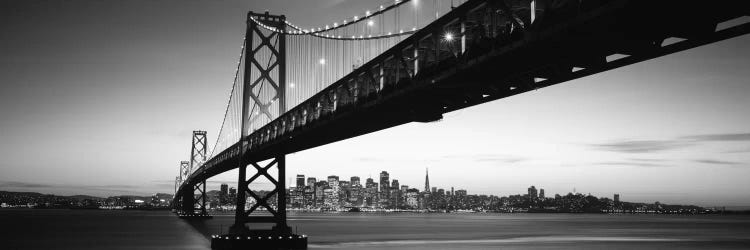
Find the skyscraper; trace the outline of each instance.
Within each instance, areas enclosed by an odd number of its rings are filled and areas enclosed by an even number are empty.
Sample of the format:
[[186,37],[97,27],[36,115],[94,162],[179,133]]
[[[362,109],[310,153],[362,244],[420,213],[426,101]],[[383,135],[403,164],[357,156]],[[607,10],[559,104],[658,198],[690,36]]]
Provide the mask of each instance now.
[[332,188],[337,187],[339,187],[339,177],[334,175],[332,175],[327,177],[328,186]]
[[380,195],[379,200],[381,204],[379,204],[383,207],[387,207],[390,195],[390,186],[389,175],[387,171],[382,171],[380,174]]
[[302,190],[304,189],[305,183],[305,179],[304,175],[302,175],[298,174],[296,177],[296,189],[301,191]]
[[228,193],[228,184],[224,183],[222,183],[220,187],[220,190],[221,194],[227,195]]
[[614,203],[615,205],[619,205],[620,201],[620,194],[614,194]]
[[430,192],[430,188],[429,179],[428,169],[426,168],[425,184],[425,188],[424,192],[428,192],[428,193]]
[[307,186],[308,186],[314,189],[315,184],[317,181],[318,180],[314,177],[308,177],[307,180]]
[[536,200],[538,196],[537,189],[532,184],[532,186],[528,188],[528,196],[530,200]]
[[355,186],[361,186],[360,179],[358,176],[352,176],[350,179],[350,185],[354,187]]
[[222,183],[220,187],[219,197],[219,201],[220,205],[222,205],[228,203],[229,199],[228,190],[228,186],[226,183]]
[[539,197],[540,199],[544,199],[545,197],[545,193],[544,189],[540,189],[539,192]]

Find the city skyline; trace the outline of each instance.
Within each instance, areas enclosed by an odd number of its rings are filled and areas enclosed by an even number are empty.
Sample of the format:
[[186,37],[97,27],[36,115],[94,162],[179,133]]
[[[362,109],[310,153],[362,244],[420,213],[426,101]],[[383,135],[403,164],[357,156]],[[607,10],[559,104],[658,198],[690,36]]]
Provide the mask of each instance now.
[[[480,193],[523,193],[530,182],[543,187],[550,193],[567,193],[560,190],[592,191],[595,195],[618,193],[632,200],[696,204],[750,206],[750,186],[744,178],[750,175],[750,123],[747,74],[750,37],[743,36],[447,114],[441,122],[409,124],[331,144],[287,156],[287,172],[324,177],[328,171],[350,176],[363,172],[376,178],[379,173],[370,169],[387,169],[403,183],[419,183],[425,167],[430,167],[431,183],[466,183],[465,189]],[[41,5],[5,1],[0,9],[2,25],[0,69],[0,137],[4,142],[0,147],[0,190],[52,191],[63,194],[106,194],[170,192],[173,188],[178,163],[189,156],[190,130],[207,130],[210,144],[215,140],[239,51],[247,11],[264,9],[291,17],[295,23],[321,24],[330,22],[332,10],[340,14],[339,19],[374,6],[373,1],[241,1],[180,3],[176,1],[130,1],[114,4],[98,4],[88,1]],[[209,183],[236,183],[236,170],[213,178]],[[49,46],[48,37],[58,37],[55,46]]]

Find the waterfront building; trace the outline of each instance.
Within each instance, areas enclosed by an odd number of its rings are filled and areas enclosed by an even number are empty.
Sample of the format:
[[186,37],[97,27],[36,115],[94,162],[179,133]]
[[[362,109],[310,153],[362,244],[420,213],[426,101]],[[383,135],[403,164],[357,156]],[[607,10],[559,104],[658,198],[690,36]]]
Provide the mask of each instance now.
[[459,189],[461,190],[457,190],[455,195],[459,197],[464,197],[468,195],[467,191],[463,189]]
[[615,206],[619,206],[620,200],[620,194],[614,194],[613,200],[614,198],[614,204]]
[[307,186],[312,188],[314,189],[315,184],[317,181],[318,180],[314,177],[308,177],[307,180]]
[[535,201],[538,196],[537,190],[535,186],[532,185],[532,186],[528,188],[528,192],[527,194],[530,201]]
[[361,186],[360,179],[358,176],[352,176],[350,179],[350,185],[355,186]]
[[380,174],[380,188],[379,203],[380,207],[388,207],[389,205],[390,189],[390,185],[389,175],[387,171],[382,171]]
[[545,192],[543,188],[539,190],[539,197],[542,201],[545,197]]
[[406,199],[406,203],[405,204],[407,208],[412,209],[417,209],[420,207],[419,196],[419,190],[414,188],[410,189],[406,189],[408,190],[405,192]]
[[327,177],[328,186],[332,188],[334,187],[338,187],[339,185],[339,177],[334,175],[332,175]]
[[304,175],[298,174],[296,177],[296,187],[295,189],[299,191],[303,191],[304,189],[305,183],[305,179]]
[[323,190],[324,196],[324,206],[330,208],[334,209],[339,207],[339,197],[337,192],[334,188],[328,187],[327,187]]

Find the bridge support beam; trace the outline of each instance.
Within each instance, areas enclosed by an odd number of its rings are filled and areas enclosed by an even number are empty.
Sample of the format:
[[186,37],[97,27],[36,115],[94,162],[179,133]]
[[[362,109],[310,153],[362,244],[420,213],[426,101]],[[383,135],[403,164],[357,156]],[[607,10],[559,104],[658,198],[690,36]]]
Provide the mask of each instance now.
[[[230,229],[230,234],[212,237],[212,249],[248,249],[252,248],[263,249],[307,249],[307,236],[293,234],[291,229],[287,224],[286,208],[285,155],[281,154],[266,163],[256,162],[242,162],[239,169],[238,189],[235,222]],[[271,191],[263,193],[253,191],[250,187],[262,177],[266,179],[274,186]],[[249,166],[256,173],[248,178],[247,171]],[[275,166],[277,170],[277,176],[272,176],[269,172]]]

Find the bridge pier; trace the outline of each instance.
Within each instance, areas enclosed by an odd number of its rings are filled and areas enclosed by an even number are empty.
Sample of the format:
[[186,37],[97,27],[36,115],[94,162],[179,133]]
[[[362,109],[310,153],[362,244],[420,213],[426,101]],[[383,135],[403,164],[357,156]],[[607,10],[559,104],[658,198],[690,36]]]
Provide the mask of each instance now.
[[[235,223],[230,228],[230,234],[212,237],[212,249],[247,249],[251,248],[264,249],[307,249],[307,236],[294,234],[287,224],[286,208],[285,155],[281,154],[274,158],[270,162],[263,164],[259,162],[241,163],[239,168],[238,189]],[[250,189],[250,185],[262,176],[269,180],[275,186],[271,191],[262,195],[257,193]],[[248,166],[252,166],[257,172],[247,179],[247,172]],[[278,176],[272,176],[268,171],[275,166],[278,171]],[[248,224],[267,227],[270,223],[271,228],[259,229],[255,227],[248,227]],[[261,207],[265,211],[257,211]]]

